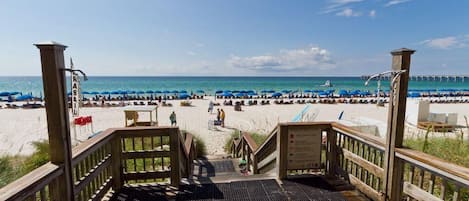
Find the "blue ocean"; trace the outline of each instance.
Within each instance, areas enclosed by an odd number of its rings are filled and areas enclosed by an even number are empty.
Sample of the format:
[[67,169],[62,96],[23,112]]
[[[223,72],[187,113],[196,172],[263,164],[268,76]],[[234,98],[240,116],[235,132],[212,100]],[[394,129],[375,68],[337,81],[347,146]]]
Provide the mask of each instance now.
[[[366,82],[359,77],[110,77],[90,76],[86,82],[82,80],[81,85],[82,91],[95,92],[122,90],[146,91],[151,90],[179,90],[185,90],[190,93],[192,91],[202,90],[208,94],[212,94],[217,90],[254,90],[259,92],[262,90],[273,90],[277,91],[286,90],[296,90],[303,91],[308,89],[313,90],[336,89],[336,91],[343,89],[348,90],[369,90],[373,92],[377,87],[376,81],[372,81],[368,86],[363,85]],[[40,96],[43,94],[42,79],[39,75],[34,77],[0,77],[0,92],[14,92],[31,93],[35,96]],[[451,80],[447,81],[414,81],[409,82],[409,89],[469,89],[469,79],[465,82],[459,81],[455,82]],[[324,87],[320,87],[329,79],[333,85],[333,88]],[[389,81],[382,81],[382,90],[389,89]],[[71,83],[68,79],[68,87]]]

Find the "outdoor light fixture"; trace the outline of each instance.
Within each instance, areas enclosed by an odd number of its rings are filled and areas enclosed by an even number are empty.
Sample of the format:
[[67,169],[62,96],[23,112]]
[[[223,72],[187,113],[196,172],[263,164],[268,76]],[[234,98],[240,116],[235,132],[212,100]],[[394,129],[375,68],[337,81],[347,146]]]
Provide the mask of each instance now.
[[391,86],[391,92],[394,93],[395,83],[398,77],[400,77],[401,74],[406,72],[406,70],[399,70],[397,71],[387,71],[380,73],[375,74],[369,77],[369,79],[365,82],[365,86],[368,86],[369,83],[372,79],[377,78],[377,105],[380,105],[380,101],[379,99],[380,95],[381,81],[381,77],[388,74],[393,75],[393,79],[392,79],[390,84]]
[[85,82],[86,81],[88,80],[87,76],[82,70],[76,69],[67,68],[63,68],[62,70],[67,71],[72,73],[77,72],[81,73]]

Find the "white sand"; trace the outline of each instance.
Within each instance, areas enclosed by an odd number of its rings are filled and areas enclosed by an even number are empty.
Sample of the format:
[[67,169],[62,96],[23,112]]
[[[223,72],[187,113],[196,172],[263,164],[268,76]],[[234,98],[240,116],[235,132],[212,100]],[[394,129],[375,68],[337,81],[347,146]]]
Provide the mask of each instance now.
[[[170,125],[169,115],[172,111],[176,111],[178,125],[180,129],[186,130],[198,136],[204,140],[207,146],[208,154],[224,154],[223,148],[225,141],[235,128],[245,131],[267,134],[275,127],[278,122],[285,122],[290,121],[306,106],[301,104],[283,105],[270,104],[272,105],[243,106],[243,111],[239,112],[235,111],[232,106],[215,106],[215,110],[212,115],[207,112],[209,100],[214,100],[207,98],[204,100],[192,100],[192,107],[183,107],[179,106],[179,101],[171,101],[174,107],[158,107],[158,120],[160,125]],[[47,139],[47,127],[45,109],[0,109],[0,124],[2,127],[0,130],[0,155],[30,154],[34,151],[31,142],[43,139]],[[326,120],[331,121],[337,120],[337,116],[341,111],[345,111],[343,119],[352,119],[360,117],[365,117],[379,121],[386,122],[387,114],[387,107],[377,107],[372,104],[312,104],[311,106],[315,111],[316,107],[319,111],[316,121]],[[81,115],[92,115],[94,123],[94,131],[101,131],[113,127],[124,127],[124,115],[123,108],[116,107],[110,108],[98,108],[82,108],[80,111]],[[469,104],[432,104],[432,109],[433,107],[450,112],[459,113],[458,122],[461,126],[465,124],[463,115],[469,116]],[[217,130],[208,130],[208,120],[216,118],[216,108],[223,108],[226,113],[225,128],[217,127]],[[85,140],[91,133],[91,128],[77,128],[78,140]],[[217,100],[221,104],[224,100]]]

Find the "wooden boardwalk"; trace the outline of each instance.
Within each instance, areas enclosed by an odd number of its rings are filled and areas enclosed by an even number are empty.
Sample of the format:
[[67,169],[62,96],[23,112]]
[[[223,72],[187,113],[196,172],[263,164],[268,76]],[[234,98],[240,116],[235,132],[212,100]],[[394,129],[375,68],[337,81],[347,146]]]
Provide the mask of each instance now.
[[[326,177],[320,176],[296,178],[279,181],[274,179],[263,179],[256,175],[256,179],[252,180],[251,176],[241,176],[236,172],[232,160],[218,160],[216,161],[199,161],[199,168],[195,168],[193,172],[199,172],[194,176],[201,178],[200,182],[181,185],[179,189],[172,188],[168,186],[152,184],[144,185],[126,185],[118,192],[108,195],[105,200],[125,201],[130,200],[203,200],[248,201],[274,201],[297,200],[335,200],[339,201],[356,200],[369,200],[355,190],[343,190],[343,188],[338,189],[330,183]],[[238,181],[217,182],[211,183],[210,177],[217,181],[216,177],[238,178]]]

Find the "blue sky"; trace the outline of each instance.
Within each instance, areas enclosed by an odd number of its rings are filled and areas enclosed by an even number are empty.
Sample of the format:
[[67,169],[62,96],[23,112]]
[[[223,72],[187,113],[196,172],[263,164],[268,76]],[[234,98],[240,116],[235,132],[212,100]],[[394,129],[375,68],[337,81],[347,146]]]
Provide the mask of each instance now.
[[67,45],[66,58],[73,57],[75,66],[82,69],[90,75],[145,75],[149,76],[176,75],[200,76],[205,75],[259,75],[263,76],[300,75],[318,76],[331,75],[360,75],[389,70],[391,62],[390,51],[402,47],[416,49],[411,66],[411,74],[469,74],[469,1],[413,0],[329,0],[281,1],[247,0],[225,1],[214,0],[180,1],[126,1],[122,0],[84,1],[30,1],[6,0],[0,2],[0,37],[2,44],[0,51],[0,75],[40,75],[41,71],[38,51],[32,44],[37,42],[53,40]]

